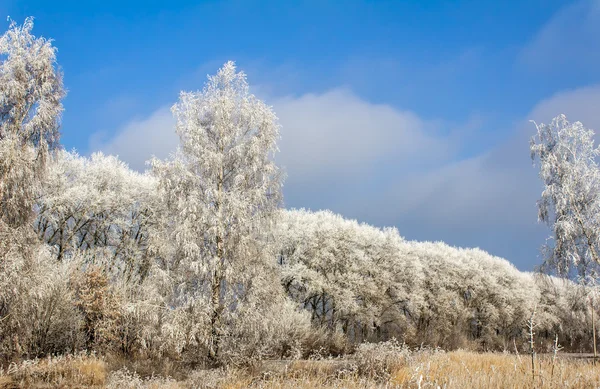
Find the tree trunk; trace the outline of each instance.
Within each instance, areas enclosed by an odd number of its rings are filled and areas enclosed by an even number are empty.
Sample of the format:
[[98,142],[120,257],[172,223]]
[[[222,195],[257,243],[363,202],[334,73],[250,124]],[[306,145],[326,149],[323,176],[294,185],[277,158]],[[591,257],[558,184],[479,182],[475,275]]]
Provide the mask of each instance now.
[[[213,363],[218,363],[219,351],[221,340],[221,320],[224,309],[223,303],[221,300],[222,288],[222,284],[224,276],[224,248],[223,246],[224,230],[222,214],[223,190],[223,184],[224,174],[222,165],[219,174],[219,180],[217,184],[217,201],[216,205],[218,218],[217,222],[218,224],[217,237],[216,235],[217,256],[213,275],[211,295],[211,304],[213,311],[211,318],[211,346],[209,352],[209,357]],[[222,146],[220,151],[223,152]]]
[[211,346],[209,352],[209,356],[212,362],[217,362],[219,354],[219,350],[221,338],[221,318],[224,306],[221,301],[221,288],[222,278],[220,270],[218,269],[214,271],[211,299],[211,304],[213,309],[213,313],[211,317]]

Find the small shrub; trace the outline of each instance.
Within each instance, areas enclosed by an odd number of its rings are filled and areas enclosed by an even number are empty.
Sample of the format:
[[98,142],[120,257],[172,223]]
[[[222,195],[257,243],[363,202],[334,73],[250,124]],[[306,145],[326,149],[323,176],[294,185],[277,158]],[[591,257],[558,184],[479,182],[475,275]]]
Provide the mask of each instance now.
[[354,359],[357,367],[357,373],[362,376],[376,380],[388,380],[392,374],[406,364],[410,356],[410,351],[406,345],[399,343],[397,340],[393,339],[388,341],[379,343],[364,343],[359,346],[354,355]]
[[135,372],[132,372],[124,368],[111,374],[107,382],[107,388],[110,389],[157,389],[170,389],[185,388],[181,384],[169,377],[155,377],[143,378]]
[[117,325],[120,315],[118,303],[115,296],[110,287],[107,277],[101,269],[97,267],[92,267],[83,273],[81,277],[74,279],[74,283],[77,294],[77,306],[82,314],[84,323],[85,343],[87,349],[104,349],[108,348],[117,341]]

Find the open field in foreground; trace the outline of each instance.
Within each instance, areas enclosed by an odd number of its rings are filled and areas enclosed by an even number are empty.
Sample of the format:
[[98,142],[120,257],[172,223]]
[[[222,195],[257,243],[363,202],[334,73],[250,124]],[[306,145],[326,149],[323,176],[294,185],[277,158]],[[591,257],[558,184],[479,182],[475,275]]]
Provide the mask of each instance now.
[[[373,355],[356,359],[277,361],[266,361],[248,369],[226,369],[198,370],[174,374],[177,378],[165,378],[158,375],[143,377],[131,370],[136,365],[112,371],[107,362],[92,356],[62,357],[26,362],[4,369],[0,374],[0,388],[173,388],[201,388],[230,389],[253,388],[275,389],[290,388],[304,389],[315,388],[344,388],[349,389],[382,388],[600,388],[600,365],[594,366],[589,360],[559,357],[554,363],[549,355],[536,359],[535,377],[532,376],[530,356],[492,353],[422,351],[395,355]],[[143,369],[146,375],[149,371],[147,366]]]

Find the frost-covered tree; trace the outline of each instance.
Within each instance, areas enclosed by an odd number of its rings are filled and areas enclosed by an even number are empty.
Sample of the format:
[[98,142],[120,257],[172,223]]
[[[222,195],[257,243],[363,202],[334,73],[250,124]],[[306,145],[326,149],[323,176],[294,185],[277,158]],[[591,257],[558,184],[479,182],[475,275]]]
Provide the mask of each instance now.
[[[344,335],[352,343],[367,340],[384,340],[395,337],[412,344],[428,344],[451,348],[475,345],[487,349],[503,349],[523,340],[523,323],[540,299],[540,290],[536,278],[530,274],[520,272],[506,260],[492,256],[482,250],[455,248],[439,242],[415,242],[403,240],[395,229],[382,229],[345,219],[328,211],[311,212],[304,210],[282,211],[275,234],[279,249],[278,261],[281,267],[281,281],[288,295],[311,314],[313,324]],[[560,318],[547,302],[540,311],[540,328],[551,330]],[[580,318],[570,321],[572,328],[580,327],[583,322]],[[561,289],[556,293],[563,298],[567,291]]]
[[267,236],[272,219],[281,202],[281,175],[273,159],[279,132],[278,121],[272,109],[250,93],[245,73],[237,71],[233,62],[227,62],[215,76],[210,76],[204,90],[197,92],[183,92],[173,110],[176,120],[176,131],[180,139],[180,147],[173,161],[166,162],[152,161],[153,170],[159,180],[161,196],[166,203],[165,217],[161,218],[162,236],[167,240],[156,244],[157,254],[162,260],[162,270],[168,271],[175,280],[170,305],[184,309],[190,320],[190,332],[186,337],[207,348],[210,358],[218,359],[222,337],[227,335],[228,324],[249,305],[264,304],[254,293],[273,283],[270,262],[272,257]]
[[[359,341],[371,336],[389,322],[391,312],[401,306],[409,310],[405,290],[418,275],[414,264],[399,264],[397,260],[402,239],[395,229],[380,229],[343,218],[329,211],[311,212],[304,210],[292,210],[281,213],[275,233],[279,248],[279,263],[281,267],[282,283],[288,295],[310,313],[315,324],[326,327],[331,331],[340,330],[353,341]],[[407,281],[403,285],[394,281]]]
[[65,93],[62,84],[62,76],[56,65],[56,50],[47,39],[34,37],[31,33],[33,25],[32,19],[26,19],[22,27],[12,22],[7,32],[0,37],[0,355],[5,356],[14,353],[28,355],[62,351],[69,348],[69,331],[76,320],[66,287],[64,275],[68,266],[57,268],[52,261],[47,249],[39,244],[31,227],[34,217],[34,205],[46,173],[46,164],[50,152],[57,144],[60,115],[62,111],[61,100]]
[[[541,198],[538,202],[539,219],[549,225],[552,230],[553,245],[545,247],[547,268],[565,277],[577,271],[577,277],[585,288],[589,288],[596,283],[600,261],[600,172],[597,159],[600,154],[600,149],[594,146],[594,132],[586,128],[579,122],[569,123],[564,115],[559,115],[549,124],[536,125],[537,135],[531,141],[532,160],[539,160],[540,176],[545,186]],[[591,304],[594,352],[596,351],[594,304]]]
[[58,129],[62,107],[61,100],[65,94],[62,82],[62,75],[56,65],[56,50],[49,40],[32,36],[33,20],[29,17],[21,27],[12,21],[8,31],[0,37],[0,213],[1,223],[11,227],[20,227],[29,224],[33,216],[33,203],[43,177],[49,150],[55,147],[58,141]]
[[36,204],[37,217],[34,223],[34,228],[39,238],[47,244],[53,259],[61,262],[60,266],[71,266],[73,271],[69,278],[75,305],[83,319],[80,331],[85,345],[98,351],[118,351],[130,355],[139,349],[152,346],[157,339],[152,330],[158,320],[156,306],[160,304],[156,285],[146,280],[154,259],[148,253],[151,232],[155,223],[154,211],[160,209],[155,178],[146,173],[142,174],[131,170],[115,157],[96,152],[88,158],[62,150],[56,150],[49,161],[48,173],[41,195]]
[[596,160],[600,151],[594,144],[594,132],[586,128],[579,122],[569,123],[564,115],[560,115],[547,124],[536,125],[537,134],[531,141],[532,160],[539,160],[540,176],[545,185],[541,198],[538,202],[539,219],[551,226],[553,245],[546,247],[546,263],[563,276],[575,267],[581,276],[586,277],[600,262],[600,171]]
[[131,170],[114,156],[107,156],[101,153],[95,153],[89,158],[81,157],[74,153],[60,150],[52,158],[43,193],[37,203],[37,219],[34,225],[39,237],[53,247],[57,259],[61,259],[77,250],[87,252],[89,257],[96,255],[106,256],[112,266],[118,266],[130,276],[144,276],[148,269],[150,260],[147,254],[147,246],[153,213],[158,201],[156,194],[156,180],[148,174],[141,174]]

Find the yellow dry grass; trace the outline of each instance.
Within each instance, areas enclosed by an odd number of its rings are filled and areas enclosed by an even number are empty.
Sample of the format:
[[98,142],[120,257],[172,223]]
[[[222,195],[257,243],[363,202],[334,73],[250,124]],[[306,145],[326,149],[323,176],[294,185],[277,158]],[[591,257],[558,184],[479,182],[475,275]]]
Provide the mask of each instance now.
[[[600,388],[600,364],[595,366],[588,360],[559,357],[553,365],[550,355],[535,359],[535,373],[532,374],[530,356],[495,353],[479,353],[464,351],[453,352],[432,352],[414,353],[401,364],[395,366],[387,379],[374,379],[354,373],[346,374],[323,361],[305,361],[293,363],[284,373],[268,375],[259,379],[240,381],[239,385],[233,384],[223,387],[228,389],[249,388],[272,389],[311,389],[316,388],[335,389],[432,388],[460,389],[467,388],[489,389],[496,388],[533,389],[550,388],[570,388],[575,389]],[[350,359],[349,366],[353,365]]]
[[477,353],[461,351],[429,355],[418,355],[408,364],[392,373],[390,381],[391,387],[406,388],[420,387],[425,388],[510,388],[520,389],[547,388],[600,388],[600,365],[594,366],[590,361],[579,359],[568,359],[559,357],[553,365],[550,355],[535,359],[535,372],[532,373],[530,356],[526,355],[517,356],[511,354]]
[[68,356],[26,361],[16,365],[12,365],[0,373],[0,388],[103,388],[107,377],[107,372],[106,365],[103,361],[92,356],[78,355],[80,356]]
[[179,381],[161,378],[142,378],[129,374],[107,373],[107,364],[92,356],[64,357],[26,362],[0,373],[0,388],[104,388],[185,389],[189,388],[238,389],[252,388],[261,389],[332,389],[453,388],[516,388],[520,389],[563,388],[581,389],[600,388],[600,365],[594,366],[588,360],[559,357],[553,367],[552,360],[549,356],[536,359],[535,374],[532,376],[530,356],[494,353],[477,353],[465,351],[443,352],[412,352],[409,357],[404,356],[400,364],[390,364],[390,371],[382,373],[379,368],[371,374],[364,365],[358,370],[356,361],[351,359],[331,361],[298,361],[276,364],[277,368],[266,364],[252,372],[238,370],[190,372],[187,378]]

